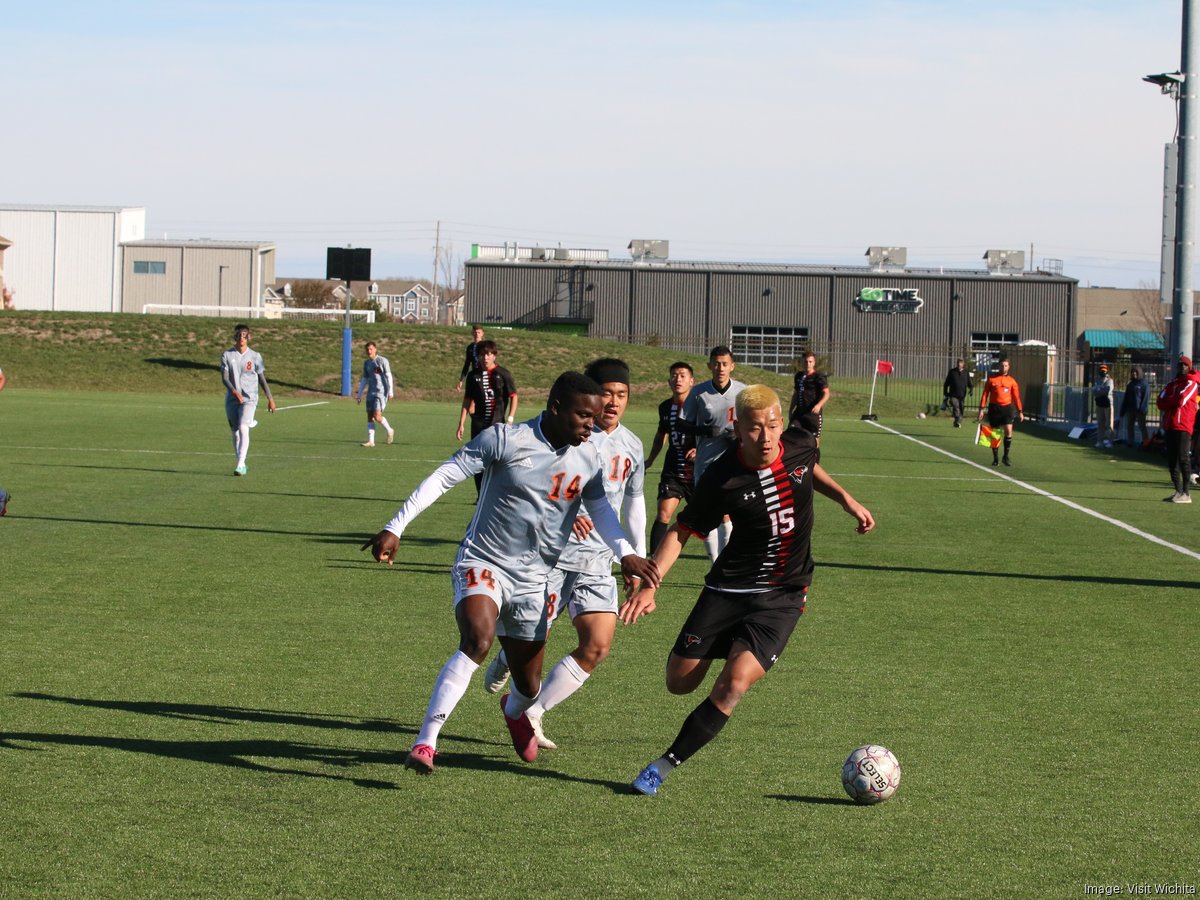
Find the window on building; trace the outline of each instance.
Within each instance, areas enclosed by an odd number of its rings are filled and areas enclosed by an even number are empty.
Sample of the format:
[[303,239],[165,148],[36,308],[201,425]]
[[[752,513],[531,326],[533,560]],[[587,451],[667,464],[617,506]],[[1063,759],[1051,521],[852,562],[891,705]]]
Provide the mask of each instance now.
[[153,261],[144,260],[133,262],[133,270],[134,274],[156,274],[160,275],[166,273],[166,265],[165,261]]
[[430,312],[427,306],[422,306],[420,313],[420,317],[427,320],[430,316]]
[[405,308],[407,312],[414,312],[416,309],[416,300],[409,297],[405,304]]
[[1008,346],[1017,344],[1019,340],[1018,334],[1012,333],[993,333],[973,332],[971,336],[971,346],[970,351],[977,371],[986,372],[996,370],[1001,357]]
[[808,345],[809,329],[800,327],[754,326],[733,326],[730,347],[738,363],[780,373],[791,373],[794,369],[793,362],[802,356]]

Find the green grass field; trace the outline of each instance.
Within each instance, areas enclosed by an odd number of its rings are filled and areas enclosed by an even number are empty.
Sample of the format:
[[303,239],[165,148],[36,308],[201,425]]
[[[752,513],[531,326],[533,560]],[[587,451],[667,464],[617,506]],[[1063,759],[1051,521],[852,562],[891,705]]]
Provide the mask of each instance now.
[[[743,896],[930,897],[1084,896],[1086,885],[1198,883],[1200,828],[1193,775],[1200,728],[1196,662],[1200,561],[848,415],[827,422],[824,466],[876,514],[878,531],[862,537],[836,506],[818,497],[817,572],[808,610],[778,666],[750,693],[719,738],[673,776],[657,799],[630,795],[627,782],[667,746],[699,698],[667,695],[662,664],[707,569],[696,541],[669,577],[655,615],[618,633],[612,655],[582,691],[545,720],[560,749],[527,766],[514,756],[493,697],[474,684],[443,733],[436,773],[423,779],[402,768],[438,669],[456,646],[447,567],[474,507],[471,485],[457,487],[410,527],[395,568],[376,565],[358,547],[454,446],[455,407],[448,403],[393,403],[396,446],[362,449],[362,410],[345,400],[280,392],[281,410],[254,430],[247,479],[231,478],[233,460],[215,373],[204,373],[206,394],[49,392],[14,386],[0,394],[0,482],[14,497],[0,529],[0,896],[244,896]],[[1019,434],[1009,475],[1197,554],[1196,510],[1161,503],[1170,486],[1158,461],[1106,454],[1030,429]],[[849,804],[838,781],[841,761],[854,746],[871,740],[893,748],[905,770],[895,799],[874,809]],[[886,419],[881,423],[980,463],[989,455],[945,420]],[[549,661],[573,647],[568,627],[551,634]],[[653,417],[641,407],[627,421],[647,440]]]

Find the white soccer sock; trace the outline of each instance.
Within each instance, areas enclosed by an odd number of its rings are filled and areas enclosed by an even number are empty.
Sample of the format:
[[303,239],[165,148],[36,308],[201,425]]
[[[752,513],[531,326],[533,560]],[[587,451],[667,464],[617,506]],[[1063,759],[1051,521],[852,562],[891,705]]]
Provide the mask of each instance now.
[[703,540],[710,560],[715,562],[720,552],[720,525],[710,531]]
[[249,425],[244,425],[239,428],[235,440],[235,446],[237,453],[237,466],[243,466],[245,463],[250,442]]
[[438,736],[446,721],[467,690],[471,677],[479,666],[460,650],[451,657],[441,670],[436,680],[422,727],[414,744],[426,744],[435,748]]
[[536,700],[537,696],[530,698],[521,693],[514,683],[509,693],[505,704],[504,711],[508,718],[513,719],[519,718],[525,711],[531,707]]
[[374,421],[368,422],[367,431],[367,438],[368,442],[374,442],[375,436],[375,425]]
[[539,717],[566,699],[583,686],[590,673],[583,670],[573,656],[567,655],[555,665],[543,681],[538,700],[529,708],[530,716]]
[[385,431],[390,431],[392,430],[386,418],[387,417],[381,417],[380,422]]

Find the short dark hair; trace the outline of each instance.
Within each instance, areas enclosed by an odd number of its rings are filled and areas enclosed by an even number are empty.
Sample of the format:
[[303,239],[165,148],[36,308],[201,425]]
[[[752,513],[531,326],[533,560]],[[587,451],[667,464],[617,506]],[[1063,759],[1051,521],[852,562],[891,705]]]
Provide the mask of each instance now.
[[581,373],[574,371],[568,371],[559,375],[551,387],[547,402],[548,407],[556,402],[560,403],[574,396],[580,395],[603,396],[603,388],[591,378]]
[[367,349],[374,347],[378,350],[377,345],[374,341],[369,341],[363,346]]
[[628,366],[622,359],[607,357],[594,360],[587,365],[584,370],[585,375],[601,385],[608,383],[622,383],[629,387],[631,375]]
[[676,369],[685,369],[694,376],[694,369],[690,363],[683,361],[677,361],[669,366],[669,373],[673,373]]
[[249,326],[243,323],[240,323],[235,325],[233,332],[236,335],[242,331],[250,333],[250,329]]
[[472,332],[477,330],[481,332],[485,330],[481,324],[473,324],[471,327]]
[[498,352],[495,342],[491,340],[484,340],[478,343],[478,353],[480,356],[490,352],[494,354]]
[[712,348],[709,353],[709,361],[711,361],[717,357],[722,356],[728,356],[736,362],[733,354],[729,347],[722,345],[717,345]]

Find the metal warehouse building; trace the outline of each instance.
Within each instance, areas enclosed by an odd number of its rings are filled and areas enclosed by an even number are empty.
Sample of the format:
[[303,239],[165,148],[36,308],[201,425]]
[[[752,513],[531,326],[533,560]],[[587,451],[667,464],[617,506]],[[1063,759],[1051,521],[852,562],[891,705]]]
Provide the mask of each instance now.
[[121,243],[145,238],[145,210],[140,208],[82,206],[0,205],[0,233],[12,243],[5,260],[5,283],[14,292],[16,306],[23,309],[117,312],[122,310],[120,270],[122,257]]
[[944,376],[946,356],[984,353],[1017,343],[1038,342],[1067,350],[1075,344],[1077,281],[1056,273],[1023,271],[1023,253],[989,250],[987,270],[920,269],[892,262],[906,258],[901,248],[871,248],[871,267],[681,262],[643,257],[624,261],[607,260],[605,251],[476,246],[466,266],[467,318],[473,321],[531,327],[575,324],[591,337],[654,344],[699,353],[716,344],[728,344],[742,362],[784,372],[805,348],[829,355],[862,354],[886,358],[892,352],[929,360],[910,376],[928,378]]

